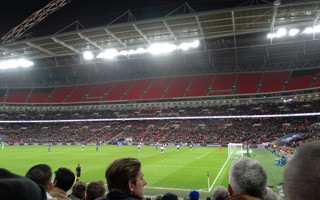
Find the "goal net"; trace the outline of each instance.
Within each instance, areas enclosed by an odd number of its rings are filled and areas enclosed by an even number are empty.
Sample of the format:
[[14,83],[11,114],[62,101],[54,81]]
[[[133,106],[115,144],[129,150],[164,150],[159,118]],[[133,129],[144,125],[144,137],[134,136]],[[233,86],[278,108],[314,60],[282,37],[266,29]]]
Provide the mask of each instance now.
[[237,157],[241,156],[242,157],[245,152],[245,150],[243,148],[243,144],[241,143],[229,143],[228,146],[228,157]]

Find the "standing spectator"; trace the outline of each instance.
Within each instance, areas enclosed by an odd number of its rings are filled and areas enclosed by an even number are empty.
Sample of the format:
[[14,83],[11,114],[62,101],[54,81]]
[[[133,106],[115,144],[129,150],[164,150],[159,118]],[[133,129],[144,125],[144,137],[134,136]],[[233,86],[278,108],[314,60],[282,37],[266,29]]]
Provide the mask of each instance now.
[[67,191],[70,190],[73,184],[75,179],[75,175],[74,174],[70,169],[64,168],[60,168],[56,171],[55,172],[55,176],[54,183],[55,185],[51,192],[49,194],[53,197],[58,199],[56,200],[70,200],[67,196]]
[[298,200],[302,199],[315,200],[320,198],[320,140],[307,143],[298,148],[297,153],[293,157],[286,165],[283,175],[284,175],[284,188],[285,196],[286,200]]
[[266,190],[267,184],[267,175],[265,171],[261,165],[255,160],[245,157],[241,157],[243,158],[238,158],[233,161],[230,168],[229,175],[229,179],[228,190],[230,197],[227,199],[232,200],[236,200],[240,199],[245,200],[254,200],[263,199],[266,194],[267,188]]
[[47,194],[47,199],[49,200],[53,199],[49,194],[49,192],[53,189],[54,185],[52,182],[52,170],[50,166],[46,164],[37,164],[29,169],[25,176],[33,181],[38,184],[43,186],[46,190]]
[[107,169],[105,175],[109,191],[106,198],[101,198],[99,199],[117,200],[121,200],[126,199],[135,200],[144,199],[144,187],[147,183],[141,170],[141,163],[138,159],[134,158],[121,158],[123,159],[118,159],[112,162]]

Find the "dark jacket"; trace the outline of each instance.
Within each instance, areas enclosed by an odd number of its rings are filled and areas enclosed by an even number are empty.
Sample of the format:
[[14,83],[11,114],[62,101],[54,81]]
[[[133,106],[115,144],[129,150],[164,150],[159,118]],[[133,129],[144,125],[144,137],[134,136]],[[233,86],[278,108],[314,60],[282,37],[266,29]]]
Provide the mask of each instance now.
[[103,197],[98,198],[95,200],[141,200],[140,198],[134,195],[130,194],[122,193],[115,191],[111,192],[109,192],[106,197],[107,198]]
[[3,200],[45,200],[47,199],[46,194],[44,187],[38,185],[31,180],[25,177],[23,177],[19,175],[14,174],[5,169],[1,168],[0,169],[0,199]]

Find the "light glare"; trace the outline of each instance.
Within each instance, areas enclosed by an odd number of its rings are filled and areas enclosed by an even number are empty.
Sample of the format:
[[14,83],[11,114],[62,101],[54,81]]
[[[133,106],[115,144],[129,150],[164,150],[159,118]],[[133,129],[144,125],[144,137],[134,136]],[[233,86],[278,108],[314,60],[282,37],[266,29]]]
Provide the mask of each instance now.
[[298,34],[299,32],[299,30],[297,29],[290,29],[289,34],[290,36],[294,36]]
[[86,52],[83,52],[83,56],[85,60],[92,60],[94,58],[94,54],[93,56],[92,52],[88,51],[84,51]]
[[0,69],[4,70],[5,69],[11,69],[20,68],[18,67],[26,68],[32,66],[34,63],[31,61],[24,59],[10,59],[12,60],[8,60],[2,61],[0,63]]
[[195,40],[195,41],[187,43],[182,43],[178,46],[173,44],[167,43],[157,43],[153,44],[147,48],[142,48],[126,50],[123,50],[119,52],[115,49],[110,49],[106,50],[103,52],[98,54],[97,58],[108,59],[113,59],[117,57],[118,56],[128,56],[138,54],[143,54],[148,53],[156,55],[169,53],[179,50],[177,49],[187,50],[191,48],[197,48],[200,44],[199,40]]
[[303,33],[308,34],[309,34],[313,33],[313,29],[311,27],[307,27],[303,32]]
[[277,31],[276,36],[280,38],[281,37],[285,36],[287,32],[287,30],[283,28],[281,28]]

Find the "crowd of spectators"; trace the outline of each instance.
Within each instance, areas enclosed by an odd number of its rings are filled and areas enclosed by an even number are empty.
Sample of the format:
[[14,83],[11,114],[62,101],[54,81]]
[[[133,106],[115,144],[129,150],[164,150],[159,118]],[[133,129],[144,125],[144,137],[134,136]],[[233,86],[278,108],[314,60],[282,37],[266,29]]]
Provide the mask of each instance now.
[[33,123],[21,123],[5,124],[1,126],[0,133],[0,141],[10,144],[22,144],[26,143],[33,144],[56,143],[67,144],[86,144],[90,143],[109,144],[115,144],[119,141],[130,138],[134,144],[142,142],[147,145],[151,145],[157,143],[163,143],[178,144],[191,143],[205,146],[211,144],[227,145],[229,143],[248,143],[255,145],[268,142],[272,142],[280,138],[293,133],[300,136],[286,141],[286,146],[291,147],[297,147],[299,144],[313,140],[318,140],[320,137],[318,126],[314,125],[319,121],[319,117],[293,117],[291,118],[266,118],[244,119],[216,119],[194,120],[164,120],[142,121],[90,122],[54,123],[43,123],[39,124]]
[[253,115],[282,114],[305,113],[320,112],[320,100],[314,100],[314,101],[278,103],[264,103],[254,104],[256,103],[239,105],[220,105],[204,106],[200,105],[167,107],[155,108],[136,108],[124,106],[120,106],[116,108],[93,106],[82,106],[77,108],[77,110],[62,108],[60,110],[59,106],[55,106],[54,109],[32,109],[12,110],[3,110],[0,117],[4,120],[55,120],[78,119],[94,119],[117,118],[131,118],[154,117],[183,117],[206,116],[230,116]]
[[[22,113],[9,112],[5,112],[1,114],[3,120],[14,120],[21,121],[25,120],[64,119],[82,119],[83,121],[70,122],[14,123],[6,123],[0,124],[0,141],[10,144],[22,144],[26,143],[33,144],[53,143],[66,144],[86,144],[90,143],[109,144],[115,144],[119,141],[129,138],[135,143],[153,144],[156,143],[184,144],[191,143],[202,145],[216,144],[223,145],[230,143],[249,143],[253,145],[260,144],[264,142],[272,142],[288,134],[300,134],[299,136],[287,141],[285,145],[289,147],[296,147],[305,142],[319,139],[319,116],[299,117],[273,117],[269,118],[263,117],[240,118],[244,115],[285,114],[308,113],[315,112],[320,110],[319,101],[313,101],[311,102],[293,102],[277,104],[268,103],[241,105],[226,105],[207,107],[200,106],[196,107],[181,108],[177,107],[169,108],[151,108],[139,109],[135,108],[129,109],[109,110],[109,109],[97,111],[88,109],[76,111],[48,111],[41,112],[35,110]],[[191,117],[187,120],[176,119],[156,120],[139,120],[140,117],[169,117],[167,116]],[[235,118],[231,117],[227,117],[216,119],[192,119],[192,117],[201,116],[235,116],[240,116]],[[111,118],[122,119],[129,117],[129,120],[107,120]],[[99,120],[84,120],[87,119],[95,119],[99,117]],[[134,121],[132,117],[136,117]]]

